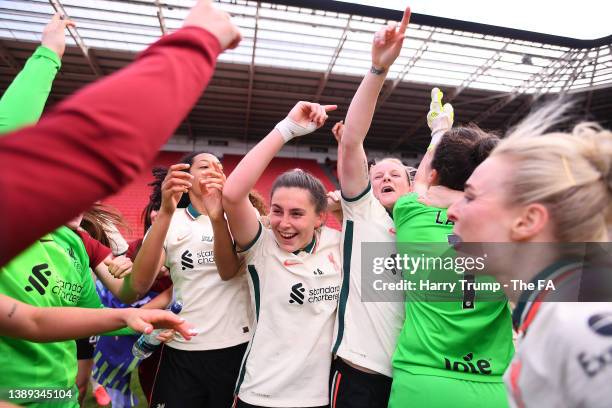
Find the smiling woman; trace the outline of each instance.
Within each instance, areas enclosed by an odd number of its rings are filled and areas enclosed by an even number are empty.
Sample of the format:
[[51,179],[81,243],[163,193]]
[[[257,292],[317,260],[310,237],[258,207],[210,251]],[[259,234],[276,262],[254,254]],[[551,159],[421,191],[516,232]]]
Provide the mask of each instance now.
[[279,406],[308,407],[329,406],[328,386],[334,318],[339,296],[341,275],[339,247],[340,237],[338,232],[323,226],[327,202],[325,189],[320,181],[311,175],[298,169],[284,173],[274,181],[271,197],[270,229],[263,228],[248,199],[249,192],[277,152],[292,138],[310,133],[323,125],[328,116],[325,112],[336,108],[300,101],[284,120],[247,154],[232,173],[223,192],[224,204],[233,236],[247,265],[255,319],[255,330],[244,359],[236,388],[237,399],[235,407]]
[[[185,303],[180,316],[191,316],[200,334],[198,342],[188,343],[178,338],[168,343],[162,354],[151,398],[151,406],[164,404],[183,407],[204,406],[210,407],[229,406],[233,398],[233,389],[247,342],[250,336],[248,298],[246,277],[238,262],[221,203],[221,195],[225,180],[219,160],[213,155],[205,152],[194,152],[183,157],[180,162],[170,167],[161,188],[161,206],[155,221],[146,236],[133,265],[132,281],[138,293],[149,289],[163,264],[169,269],[173,285],[173,296]],[[211,367],[216,367],[214,375]]]

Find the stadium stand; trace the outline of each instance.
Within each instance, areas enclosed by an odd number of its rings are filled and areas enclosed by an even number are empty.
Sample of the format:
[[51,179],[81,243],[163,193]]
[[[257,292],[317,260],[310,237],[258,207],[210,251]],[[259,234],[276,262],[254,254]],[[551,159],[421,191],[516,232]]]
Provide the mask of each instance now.
[[[255,188],[266,199],[269,205],[270,192],[272,185],[276,177],[286,171],[299,168],[310,173],[322,181],[325,187],[329,192],[337,189],[334,182],[329,178],[321,166],[316,160],[310,159],[288,158],[277,157],[272,160],[263,176],[258,181]],[[244,156],[227,154],[223,157],[222,162],[225,174],[228,176]],[[340,225],[335,218],[328,216],[326,226],[340,230]]]
[[[143,224],[141,218],[142,209],[146,206],[150,192],[149,184],[153,179],[151,172],[152,168],[159,166],[167,167],[177,162],[186,152],[160,152],[153,164],[142,173],[130,184],[117,194],[105,200],[105,204],[111,205],[121,213],[130,227],[130,231],[124,231],[124,237],[128,240],[136,239],[142,236]],[[275,178],[279,175],[288,170],[299,168],[309,172],[321,180],[328,191],[337,189],[334,182],[329,178],[324,170],[316,160],[308,159],[284,158],[275,158],[270,164],[262,177],[257,183],[256,188],[269,204],[270,191]],[[242,155],[225,154],[222,159],[225,174],[229,175],[243,157]],[[326,225],[339,230],[341,226],[336,219],[330,216],[327,220]]]
[[142,210],[147,205],[151,189],[148,184],[153,181],[153,177],[151,173],[152,168],[160,166],[166,167],[177,162],[184,154],[184,152],[160,152],[150,167],[136,177],[133,182],[127,186],[117,194],[104,201],[104,203],[116,208],[124,217],[127,223],[130,227],[130,231],[123,231],[124,237],[128,241],[142,237],[143,223],[141,217]]

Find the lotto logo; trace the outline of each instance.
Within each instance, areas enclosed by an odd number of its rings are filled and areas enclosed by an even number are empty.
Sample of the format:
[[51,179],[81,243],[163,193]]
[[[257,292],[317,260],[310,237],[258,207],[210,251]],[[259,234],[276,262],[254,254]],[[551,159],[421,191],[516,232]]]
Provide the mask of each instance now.
[[302,284],[303,283],[299,283],[292,286],[291,290],[289,303],[293,304],[296,303],[300,305],[304,303],[305,294],[304,296],[305,289]]
[[193,256],[189,250],[187,250],[183,252],[181,256],[181,260],[182,270],[191,269],[194,267]]
[[30,284],[24,287],[26,292],[31,292],[35,289],[40,295],[44,295],[46,293],[45,289],[49,284],[47,277],[51,276],[51,272],[48,268],[48,264],[43,264],[37,265],[32,268],[31,276],[27,279]]

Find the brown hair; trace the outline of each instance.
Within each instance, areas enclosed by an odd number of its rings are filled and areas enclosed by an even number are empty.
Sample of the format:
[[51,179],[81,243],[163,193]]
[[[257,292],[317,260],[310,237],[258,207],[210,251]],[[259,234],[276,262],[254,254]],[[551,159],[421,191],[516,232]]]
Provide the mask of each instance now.
[[320,180],[304,170],[297,169],[286,172],[277,177],[273,184],[271,192],[271,198],[274,194],[275,190],[281,187],[292,187],[304,189],[310,192],[311,200],[317,213],[321,213],[327,211],[327,197],[325,188]]
[[263,196],[256,190],[252,189],[249,193],[248,198],[251,203],[255,209],[259,212],[260,216],[268,215],[269,211],[267,205]]
[[465,127],[458,127],[452,128],[444,134],[443,138],[436,147],[431,167],[437,171],[439,184],[454,190],[463,190],[465,183],[477,166],[484,161],[495,147],[499,141],[498,137],[484,131],[475,125],[472,124]]
[[104,227],[113,225],[118,228],[122,228],[129,231],[129,227],[120,213],[112,207],[101,203],[96,203],[84,213],[80,226],[82,228],[89,233],[92,237],[100,242],[107,247],[111,247],[111,239],[107,233],[108,227]]

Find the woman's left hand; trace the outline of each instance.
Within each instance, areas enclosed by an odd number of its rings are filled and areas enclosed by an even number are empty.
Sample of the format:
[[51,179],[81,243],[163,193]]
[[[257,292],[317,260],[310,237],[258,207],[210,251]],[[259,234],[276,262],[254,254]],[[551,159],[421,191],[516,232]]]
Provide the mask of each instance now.
[[224,212],[222,202],[222,193],[226,178],[220,166],[216,162],[212,162],[212,168],[205,171],[205,177],[200,182],[202,194],[202,201],[209,217],[214,220],[218,220],[224,217]]

